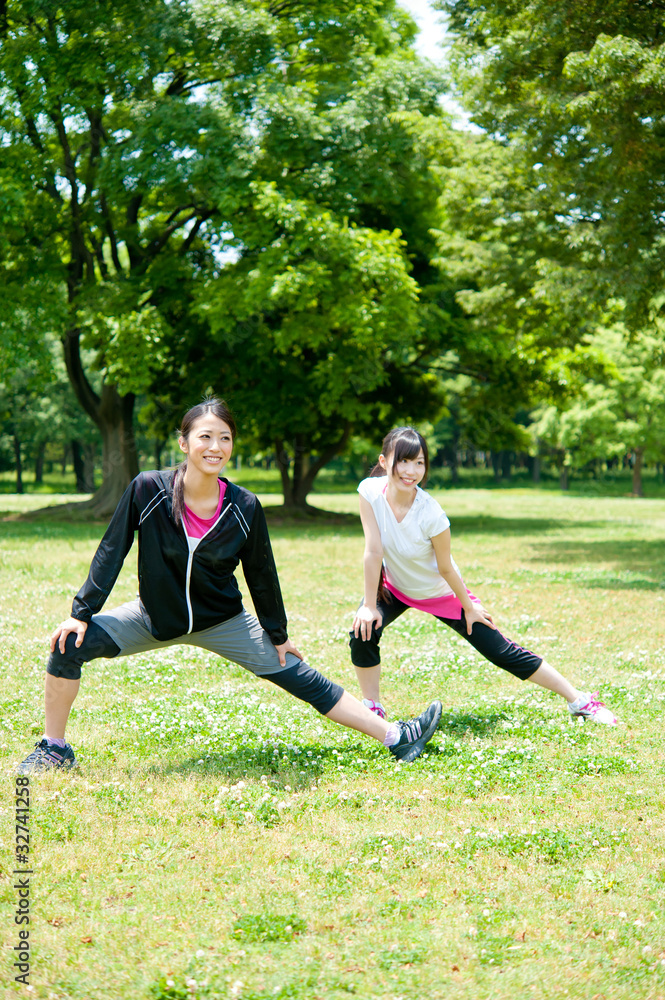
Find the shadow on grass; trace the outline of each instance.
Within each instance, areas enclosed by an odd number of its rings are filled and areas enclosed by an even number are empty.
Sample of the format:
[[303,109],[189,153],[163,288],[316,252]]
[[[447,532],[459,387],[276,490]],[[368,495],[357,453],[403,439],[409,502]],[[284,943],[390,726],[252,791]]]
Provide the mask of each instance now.
[[558,564],[563,562],[572,569],[592,563],[611,564],[609,568],[590,575],[585,581],[576,575],[576,581],[584,586],[619,590],[623,589],[658,590],[665,588],[665,578],[662,567],[665,563],[665,540],[625,540],[611,540],[540,543],[534,547],[530,561],[543,563],[554,562]]
[[351,513],[331,511],[308,505],[304,508],[295,508],[282,505],[265,505],[263,508],[269,528],[278,527],[314,529],[336,526],[360,527],[360,519],[358,513]]
[[452,737],[461,737],[468,733],[476,737],[491,737],[502,722],[512,718],[506,711],[494,712],[483,716],[466,712],[443,712],[437,732],[443,732]]
[[333,747],[328,748],[315,744],[299,744],[300,753],[279,744],[279,756],[274,756],[272,744],[267,747],[247,747],[227,753],[211,753],[211,757],[203,758],[196,756],[180,762],[149,767],[150,773],[156,776],[190,775],[223,777],[230,782],[249,779],[258,781],[265,775],[273,787],[283,788],[288,785],[293,789],[310,787],[326,771],[330,774],[332,765],[345,771],[357,770],[356,762],[367,758],[367,745],[355,745],[341,748]]
[[613,523],[606,520],[597,521],[577,520],[558,518],[550,518],[528,517],[505,518],[488,515],[455,515],[452,520],[452,529],[456,534],[469,533],[478,534],[513,535],[522,535],[535,534],[551,530],[560,530],[609,528]]

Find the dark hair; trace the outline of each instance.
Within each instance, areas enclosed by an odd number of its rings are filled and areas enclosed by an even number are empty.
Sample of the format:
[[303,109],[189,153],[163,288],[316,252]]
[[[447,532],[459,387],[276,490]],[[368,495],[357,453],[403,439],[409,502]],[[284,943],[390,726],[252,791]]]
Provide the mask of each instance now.
[[425,484],[429,470],[429,460],[428,447],[425,439],[415,428],[408,426],[400,426],[390,431],[383,440],[381,452],[386,458],[392,455],[390,468],[386,471],[377,463],[371,471],[369,476],[382,476],[388,474],[395,475],[395,464],[403,460],[416,459],[422,449],[425,463],[425,473],[421,485]]
[[[237,429],[233,415],[225,402],[217,397],[211,396],[205,398],[202,402],[189,409],[182,418],[181,425],[177,434],[187,440],[193,425],[198,419],[208,414],[212,414],[227,424],[235,441]],[[186,458],[177,468],[173,483],[172,516],[176,524],[181,524],[184,508],[184,490],[183,481],[187,466]]]

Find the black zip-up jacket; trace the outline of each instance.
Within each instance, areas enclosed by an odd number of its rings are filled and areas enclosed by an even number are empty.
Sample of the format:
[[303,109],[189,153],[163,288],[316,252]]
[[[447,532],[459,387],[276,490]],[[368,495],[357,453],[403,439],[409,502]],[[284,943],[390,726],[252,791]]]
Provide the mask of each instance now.
[[224,479],[226,490],[219,518],[191,553],[182,524],[176,526],[171,515],[174,472],[141,472],[131,483],[121,498],[93,559],[88,577],[73,602],[72,616],[87,623],[101,609],[113,587],[137,531],[139,540],[138,559],[139,595],[148,619],[147,623],[156,639],[168,639],[203,630],[233,617],[242,611],[242,598],[233,572],[241,562],[258,619],[275,645],[287,640],[287,622],[264,514],[256,495]]

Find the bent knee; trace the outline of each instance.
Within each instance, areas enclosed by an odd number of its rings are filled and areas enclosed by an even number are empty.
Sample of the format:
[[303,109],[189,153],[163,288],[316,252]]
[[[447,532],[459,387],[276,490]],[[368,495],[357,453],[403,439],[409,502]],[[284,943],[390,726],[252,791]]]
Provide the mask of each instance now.
[[94,622],[90,622],[79,647],[76,646],[76,633],[69,633],[66,639],[64,653],[61,652],[58,644],[50,655],[47,664],[46,671],[53,676],[76,680],[80,679],[82,664],[101,657],[110,658],[117,656],[120,652],[120,648],[107,632]]

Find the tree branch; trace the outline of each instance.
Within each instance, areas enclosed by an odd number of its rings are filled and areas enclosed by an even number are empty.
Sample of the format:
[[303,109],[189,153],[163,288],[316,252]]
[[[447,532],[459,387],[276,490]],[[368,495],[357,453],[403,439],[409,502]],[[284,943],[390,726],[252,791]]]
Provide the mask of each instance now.
[[[134,231],[130,236],[126,235],[125,240],[130,262],[130,268],[138,268],[143,260],[144,256],[143,251]],[[126,212],[126,220],[129,228],[135,230],[137,223],[139,210],[143,200],[143,194],[139,193],[130,199]]]
[[138,217],[138,213],[143,200],[143,194],[137,194],[131,198],[126,211],[126,220],[129,225],[136,225]]
[[181,246],[179,252],[182,255],[186,254],[198,234],[202,224],[213,215],[212,210],[204,213],[200,216]]
[[159,236],[152,240],[148,245],[145,252],[147,256],[152,257],[156,256],[166,244],[172,234],[194,219],[198,218],[198,213],[195,211],[188,216],[180,221],[176,220],[166,227]]
[[111,255],[116,272],[120,276],[124,276],[124,272],[119,258],[117,242],[110,210],[104,192],[100,192],[100,205],[105,224],[105,229],[110,241]]

